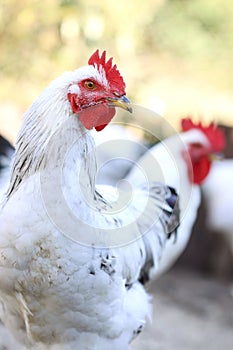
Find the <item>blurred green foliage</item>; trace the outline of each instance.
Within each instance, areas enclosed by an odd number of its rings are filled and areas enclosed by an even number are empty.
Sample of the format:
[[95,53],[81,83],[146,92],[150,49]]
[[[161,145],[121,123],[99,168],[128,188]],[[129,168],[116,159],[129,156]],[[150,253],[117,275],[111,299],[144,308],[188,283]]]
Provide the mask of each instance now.
[[231,0],[127,0],[104,0],[100,1],[92,0],[47,0],[43,1],[35,0],[0,0],[0,100],[4,102],[13,100],[24,109],[49,81],[65,70],[73,69],[86,63],[88,57],[96,48],[107,49],[108,55],[113,56],[124,76],[128,86],[129,96],[139,103],[143,103],[146,95],[151,100],[160,91],[165,102],[169,103],[168,94],[173,95],[173,86],[184,84],[182,79],[200,79],[199,87],[204,82],[219,91],[228,91],[231,95],[233,70],[232,66],[233,52],[233,8]]

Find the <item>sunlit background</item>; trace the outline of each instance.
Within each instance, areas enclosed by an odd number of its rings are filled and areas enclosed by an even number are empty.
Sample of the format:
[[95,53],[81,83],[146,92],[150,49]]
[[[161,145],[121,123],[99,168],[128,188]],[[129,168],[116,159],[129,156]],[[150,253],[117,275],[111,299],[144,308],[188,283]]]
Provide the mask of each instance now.
[[51,80],[66,70],[71,70],[86,64],[88,57],[97,48],[107,50],[109,56],[113,56],[127,83],[127,94],[133,102],[155,110],[170,119],[172,124],[177,127],[181,115],[191,113],[206,120],[213,119],[232,126],[233,97],[233,8],[231,0],[195,0],[191,1],[177,0],[134,0],[130,1],[120,0],[116,1],[104,0],[100,1],[92,0],[20,0],[0,0],[0,7],[0,131],[13,141],[19,128],[21,116],[33,100]]

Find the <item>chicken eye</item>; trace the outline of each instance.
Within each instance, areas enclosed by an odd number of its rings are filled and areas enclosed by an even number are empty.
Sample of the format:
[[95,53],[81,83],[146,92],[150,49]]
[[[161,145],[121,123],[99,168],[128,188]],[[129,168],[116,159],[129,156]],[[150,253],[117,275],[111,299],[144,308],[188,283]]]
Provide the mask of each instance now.
[[94,82],[90,80],[86,81],[85,82],[85,87],[90,90],[93,90],[97,87],[96,86],[95,82]]

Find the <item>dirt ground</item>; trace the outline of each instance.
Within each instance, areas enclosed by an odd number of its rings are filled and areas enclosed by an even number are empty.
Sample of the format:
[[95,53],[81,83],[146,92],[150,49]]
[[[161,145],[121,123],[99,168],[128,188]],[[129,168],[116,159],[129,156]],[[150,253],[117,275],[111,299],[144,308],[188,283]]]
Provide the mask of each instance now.
[[218,350],[222,349],[227,350],[233,349],[233,299],[231,295],[230,283],[223,283],[195,273],[174,269],[149,287],[149,291],[154,297],[154,302],[153,323],[146,328],[133,345],[133,350]]
[[[132,345],[133,350],[222,350],[229,350],[233,349],[233,298],[230,294],[230,283],[224,282],[192,272],[184,271],[176,268],[163,277],[157,282],[150,285],[149,291],[153,298],[154,311],[153,314],[153,323],[149,325]],[[0,350],[23,350],[25,349],[16,344],[5,328],[1,325],[0,330]]]

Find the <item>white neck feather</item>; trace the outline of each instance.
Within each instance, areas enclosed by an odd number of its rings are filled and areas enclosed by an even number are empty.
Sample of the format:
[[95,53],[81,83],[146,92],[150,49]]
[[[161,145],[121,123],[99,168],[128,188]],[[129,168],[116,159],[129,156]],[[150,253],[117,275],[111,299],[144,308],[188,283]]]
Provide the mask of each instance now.
[[[67,90],[67,79],[64,78],[69,78],[69,73],[65,73],[63,77],[64,85],[63,89],[59,83],[56,89],[56,83],[60,82],[59,79],[53,82],[38,98],[25,113],[22,126],[17,138],[16,145],[16,151],[11,173],[11,177],[9,187],[7,193],[7,197],[14,193],[25,179],[39,171],[49,168],[51,170],[61,166],[65,160],[64,158],[71,148],[75,151],[75,159],[71,159],[70,171],[77,174],[79,168],[82,162],[85,175],[83,178],[85,183],[81,184],[85,187],[86,192],[88,188],[93,194],[94,190],[96,169],[95,155],[92,151],[94,142],[92,137],[88,131],[82,125],[77,115],[72,114],[70,105],[66,98]],[[87,156],[91,151],[91,157]]]

